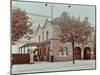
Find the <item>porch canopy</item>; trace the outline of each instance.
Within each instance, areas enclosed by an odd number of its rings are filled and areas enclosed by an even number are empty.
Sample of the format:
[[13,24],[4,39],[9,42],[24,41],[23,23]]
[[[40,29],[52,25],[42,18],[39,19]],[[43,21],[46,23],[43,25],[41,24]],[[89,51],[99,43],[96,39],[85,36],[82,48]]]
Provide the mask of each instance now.
[[32,47],[37,45],[37,43],[30,43],[26,44],[18,48],[28,47]]
[[[25,53],[29,53],[30,52],[29,49],[30,49],[30,47],[33,52],[36,47],[37,43],[29,43],[24,45],[23,44],[20,48],[19,46],[19,51],[21,54]],[[26,49],[27,47],[27,51]]]

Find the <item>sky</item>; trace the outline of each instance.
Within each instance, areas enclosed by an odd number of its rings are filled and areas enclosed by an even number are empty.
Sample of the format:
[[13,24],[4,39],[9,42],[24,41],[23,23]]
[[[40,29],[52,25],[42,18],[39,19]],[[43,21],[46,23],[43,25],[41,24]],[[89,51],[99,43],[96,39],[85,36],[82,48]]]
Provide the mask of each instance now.
[[[50,4],[49,2],[47,6],[45,6],[45,3],[39,3],[33,2],[29,2],[21,1],[23,2],[19,1],[12,1],[12,7],[16,7],[21,8],[21,9],[26,11],[27,13],[31,13],[40,15],[51,16],[51,6],[53,6],[53,18],[58,17],[63,13],[61,12],[67,12],[71,15],[75,16],[76,18],[80,16],[81,19],[84,19],[84,17],[88,17],[88,19],[91,24],[91,25],[95,27],[95,6],[87,6],[83,5],[85,6],[81,5],[71,5],[70,9],[68,6],[68,4]],[[33,15],[29,15],[30,17],[30,19],[33,23],[33,29],[36,29],[40,23],[41,27],[42,26],[44,25],[46,18],[47,17],[42,17]],[[11,50],[17,51],[17,48],[16,47],[12,47],[13,49]]]
[[[53,5],[53,18],[58,17],[62,14],[61,13],[65,11],[66,12],[70,13],[70,15],[72,15],[76,17],[76,18],[80,16],[81,20],[85,18],[83,17],[88,17],[88,21],[92,24],[91,25],[95,27],[95,6],[91,6],[81,5],[71,5],[70,9],[68,6],[68,4],[50,4],[49,2],[47,6],[45,6],[45,3],[30,2],[21,1],[23,2],[19,1],[12,1],[12,7],[16,7],[21,8],[21,9],[26,11],[28,13],[33,13],[41,15],[50,16],[51,16],[51,8]],[[39,24],[42,25],[44,24],[46,17],[42,17],[33,15],[29,15],[30,17],[30,19],[33,23],[33,27],[37,27]]]

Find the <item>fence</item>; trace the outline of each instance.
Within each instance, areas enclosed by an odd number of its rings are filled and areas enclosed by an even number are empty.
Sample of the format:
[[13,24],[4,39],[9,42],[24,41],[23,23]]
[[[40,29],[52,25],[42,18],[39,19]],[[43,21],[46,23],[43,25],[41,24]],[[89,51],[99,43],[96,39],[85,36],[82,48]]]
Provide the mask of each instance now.
[[30,55],[28,54],[12,54],[12,64],[26,64],[30,63]]

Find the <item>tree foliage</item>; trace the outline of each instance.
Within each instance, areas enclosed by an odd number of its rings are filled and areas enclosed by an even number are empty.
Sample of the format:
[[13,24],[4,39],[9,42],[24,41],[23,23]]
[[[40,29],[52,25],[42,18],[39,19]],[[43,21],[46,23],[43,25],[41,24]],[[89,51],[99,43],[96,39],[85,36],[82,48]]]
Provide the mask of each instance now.
[[91,36],[91,33],[93,29],[93,27],[91,27],[89,22],[88,21],[88,17],[85,17],[83,21],[80,20],[80,17],[76,18],[74,16],[70,16],[67,12],[63,12],[60,17],[56,18],[55,18],[50,22],[54,25],[56,25],[60,28],[58,28],[60,32],[58,35],[60,39],[60,41],[64,43],[69,41],[70,42],[72,43],[72,47],[73,59],[73,64],[75,64],[75,63],[74,59],[75,61],[74,52],[75,54],[74,50],[75,46],[74,47],[75,42],[79,42],[77,43],[82,42],[80,43],[88,42],[88,37]]
[[12,28],[11,32],[12,36],[12,41],[16,41],[21,38],[26,34],[28,33],[32,33],[31,25],[33,24],[29,21],[29,16],[26,15],[28,14],[24,11],[23,11],[19,8],[13,8],[12,11],[12,26],[11,24]]
[[88,17],[85,17],[84,20],[82,20],[81,22],[80,17],[76,18],[74,16],[70,16],[67,12],[63,12],[60,17],[56,18],[51,21],[52,24],[57,25],[58,25],[60,29],[60,33],[57,35],[59,36],[61,41],[64,42],[70,41],[79,42],[87,41],[87,39],[90,35],[92,30],[93,30],[93,27],[91,27],[89,22],[88,21]]

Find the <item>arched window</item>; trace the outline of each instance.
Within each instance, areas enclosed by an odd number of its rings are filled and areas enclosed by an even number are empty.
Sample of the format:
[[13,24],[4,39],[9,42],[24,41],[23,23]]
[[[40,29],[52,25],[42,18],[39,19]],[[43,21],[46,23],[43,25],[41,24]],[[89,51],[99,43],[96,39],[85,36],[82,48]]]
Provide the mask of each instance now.
[[47,30],[46,35],[46,40],[48,40],[48,34],[49,34]]
[[44,32],[42,32],[42,40],[44,40]]
[[40,41],[40,34],[39,36],[39,43]]

